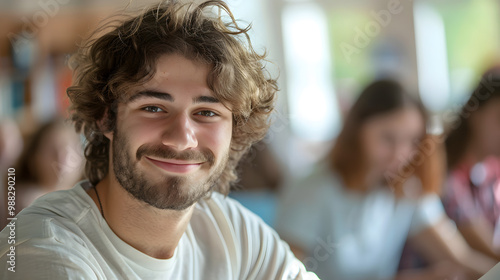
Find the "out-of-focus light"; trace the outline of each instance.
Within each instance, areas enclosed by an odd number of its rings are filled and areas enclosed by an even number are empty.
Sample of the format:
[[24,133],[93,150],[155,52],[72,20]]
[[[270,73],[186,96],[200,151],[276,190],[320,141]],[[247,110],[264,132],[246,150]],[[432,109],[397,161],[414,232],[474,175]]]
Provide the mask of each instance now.
[[329,140],[335,136],[340,126],[340,116],[332,80],[331,65],[331,59],[329,49],[329,40],[325,15],[317,5],[313,3],[288,4],[284,9],[282,17],[287,79],[287,88],[290,111],[291,130],[298,136],[307,140],[318,141]]
[[419,1],[414,3],[414,19],[418,74],[418,80],[420,94],[422,101],[427,108],[432,111],[437,112],[445,109],[449,102],[450,88],[448,64],[444,23],[440,15],[429,4]]

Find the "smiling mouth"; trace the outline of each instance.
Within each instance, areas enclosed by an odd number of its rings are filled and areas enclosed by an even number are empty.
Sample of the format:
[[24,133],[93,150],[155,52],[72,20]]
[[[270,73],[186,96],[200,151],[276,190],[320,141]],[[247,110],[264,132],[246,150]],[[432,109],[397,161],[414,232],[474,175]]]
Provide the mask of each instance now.
[[197,169],[204,163],[202,162],[191,162],[180,160],[171,159],[167,160],[161,160],[153,159],[148,157],[144,157],[158,167],[168,172],[175,173],[188,173]]

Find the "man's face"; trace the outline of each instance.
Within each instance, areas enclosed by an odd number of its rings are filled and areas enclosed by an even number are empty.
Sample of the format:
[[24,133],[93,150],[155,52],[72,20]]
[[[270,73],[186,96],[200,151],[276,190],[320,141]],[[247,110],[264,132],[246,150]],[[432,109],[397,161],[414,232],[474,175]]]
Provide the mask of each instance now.
[[148,83],[133,90],[133,94],[125,101],[118,105],[116,130],[106,135],[111,139],[111,169],[120,185],[136,198],[160,209],[182,210],[192,205],[209,192],[224,169],[228,158],[232,133],[232,112],[216,99],[207,84],[207,77],[210,70],[210,66],[178,55],[171,54],[161,56],[157,63],[156,74]]

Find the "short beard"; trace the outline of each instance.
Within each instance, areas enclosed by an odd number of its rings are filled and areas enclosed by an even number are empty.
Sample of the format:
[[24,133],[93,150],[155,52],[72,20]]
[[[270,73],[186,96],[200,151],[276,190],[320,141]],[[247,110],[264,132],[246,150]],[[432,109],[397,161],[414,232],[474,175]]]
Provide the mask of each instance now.
[[[135,163],[129,154],[130,148],[129,142],[126,136],[121,134],[115,129],[112,143],[113,155],[113,168],[116,179],[124,189],[136,199],[154,207],[160,209],[183,210],[191,206],[202,198],[207,196],[211,193],[227,164],[229,152],[228,150],[220,163],[215,163],[215,157],[212,152],[208,150],[195,152],[193,151],[178,153],[170,148],[165,146],[158,146],[154,147],[142,146],[138,149]],[[185,176],[172,176],[164,175],[160,182],[156,184],[148,180],[144,174],[140,172],[137,166],[140,158],[146,155],[155,155],[167,159],[204,159],[209,166],[212,170],[205,181],[197,183],[188,183],[189,175]]]

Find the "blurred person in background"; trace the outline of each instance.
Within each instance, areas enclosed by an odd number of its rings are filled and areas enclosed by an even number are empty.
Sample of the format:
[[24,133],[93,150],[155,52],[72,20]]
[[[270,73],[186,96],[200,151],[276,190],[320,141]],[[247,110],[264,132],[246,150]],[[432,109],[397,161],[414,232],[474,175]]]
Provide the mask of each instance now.
[[[432,136],[426,135],[426,114],[421,104],[406,93],[400,85],[391,81],[377,81],[365,89],[346,117],[345,124],[326,162],[318,166],[310,175],[284,191],[277,218],[277,230],[299,258],[322,279],[446,279],[467,279],[484,274],[495,262],[470,248],[446,216],[438,194],[445,174],[444,155]],[[396,272],[403,247],[407,239],[414,243],[433,266],[425,270]]]
[[232,190],[229,196],[235,199],[248,209],[255,213],[265,221],[269,226],[274,227],[278,193],[284,178],[284,174],[279,161],[275,156],[269,145],[264,141],[260,141],[252,146],[249,151],[242,159],[238,167],[239,180]]
[[455,124],[454,129],[450,131],[445,142],[449,175],[443,195],[443,202],[447,213],[456,223],[460,231],[471,247],[500,261],[500,229],[498,231],[500,214],[500,66],[490,70],[483,75],[483,81],[479,84],[462,109]]
[[283,172],[280,166],[280,163],[271,150],[268,144],[264,141],[259,142],[254,144],[247,155],[240,161],[239,168],[240,180],[236,189],[244,191],[249,190],[262,190],[276,192],[282,184],[283,178]]
[[66,189],[75,184],[83,176],[83,159],[82,150],[79,138],[72,128],[59,119],[55,119],[42,125],[30,136],[26,142],[26,146],[16,166],[16,212],[20,211],[31,204],[35,200],[39,197],[47,193],[57,190]]
[[12,166],[17,160],[22,151],[23,147],[23,141],[21,133],[19,128],[15,122],[9,119],[0,120],[0,168],[4,169]]

